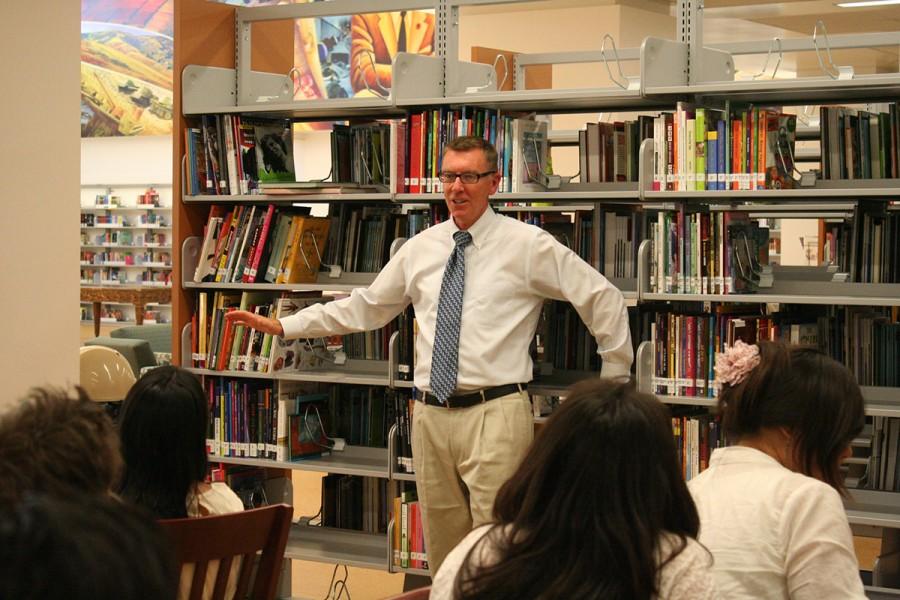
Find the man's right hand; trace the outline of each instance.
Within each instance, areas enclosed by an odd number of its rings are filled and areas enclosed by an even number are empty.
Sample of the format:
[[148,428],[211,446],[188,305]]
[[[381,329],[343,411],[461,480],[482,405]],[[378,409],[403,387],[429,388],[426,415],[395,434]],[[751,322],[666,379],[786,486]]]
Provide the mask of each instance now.
[[225,313],[225,319],[231,322],[234,326],[241,325],[253,328],[264,333],[280,336],[284,336],[284,331],[280,321],[262,316],[248,311],[236,310]]

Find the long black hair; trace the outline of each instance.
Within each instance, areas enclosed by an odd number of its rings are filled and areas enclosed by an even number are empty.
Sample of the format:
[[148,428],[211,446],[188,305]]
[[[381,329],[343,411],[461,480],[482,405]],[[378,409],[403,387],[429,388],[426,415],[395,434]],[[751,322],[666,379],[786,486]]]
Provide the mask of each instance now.
[[[668,409],[653,396],[637,392],[631,382],[596,379],[573,386],[568,397],[540,431],[516,473],[500,489],[494,507],[495,526],[470,551],[455,583],[455,597],[462,599],[555,598],[649,600],[657,593],[660,568],[684,549],[688,537],[696,538],[700,521],[678,465]],[[485,541],[495,546],[498,561],[480,565],[472,558],[479,555]],[[672,534],[677,542],[667,556],[660,556],[660,540],[663,533]]]
[[762,341],[758,344],[760,361],[736,387],[725,383],[719,396],[719,408],[726,433],[738,440],[757,434],[763,429],[785,427],[794,435],[793,457],[802,473],[818,478],[844,494],[845,490],[840,468],[842,455],[854,437],[860,433],[864,424],[864,401],[860,389],[851,372],[847,368],[817,349],[803,346],[789,346],[784,343]]
[[206,441],[208,419],[206,402],[203,390],[197,377],[185,370],[174,366],[163,366],[150,371],[135,383],[125,399],[119,421],[122,453],[125,465],[120,493],[124,499],[149,510],[159,518],[175,518],[186,517],[186,499],[195,486],[205,478],[207,466]]

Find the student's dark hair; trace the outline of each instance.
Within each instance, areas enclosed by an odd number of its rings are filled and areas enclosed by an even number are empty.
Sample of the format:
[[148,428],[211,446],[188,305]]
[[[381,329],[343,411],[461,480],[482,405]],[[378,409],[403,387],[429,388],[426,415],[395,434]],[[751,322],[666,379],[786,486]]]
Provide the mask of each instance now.
[[447,151],[466,152],[477,150],[481,150],[485,158],[487,165],[491,168],[496,169],[498,165],[498,154],[496,148],[489,141],[477,136],[459,136],[449,141],[444,147],[442,157]]
[[120,492],[123,498],[145,508],[160,518],[175,518],[186,517],[186,499],[195,486],[205,478],[207,466],[206,443],[208,416],[205,395],[197,377],[184,369],[172,366],[163,366],[150,371],[137,381],[125,398],[119,420],[122,451],[125,465]]
[[822,480],[840,492],[845,491],[840,469],[841,456],[855,436],[862,430],[864,422],[864,402],[858,385],[848,369],[817,349],[764,341],[758,343],[760,361],[737,386],[723,385],[719,397],[719,406],[725,431],[736,440],[757,434],[763,429],[785,427],[794,435],[794,458],[804,474],[812,476],[818,471]]
[[0,511],[0,598],[22,600],[174,600],[177,593],[176,568],[172,560],[173,553],[162,531],[150,515],[110,497],[72,497],[64,499],[38,495],[28,496],[13,509]]
[[77,388],[71,391],[55,387],[33,388],[21,402],[0,417],[0,507],[15,505],[27,491],[63,497],[73,494],[107,494],[115,484],[121,469],[122,460],[119,451],[119,442],[114,425],[101,406],[90,401],[83,389]]
[[[470,550],[454,584],[457,599],[555,598],[648,600],[655,597],[661,567],[684,550],[688,538],[695,538],[699,528],[698,514],[685,484],[676,455],[669,410],[653,396],[636,391],[632,381],[596,379],[573,386],[567,398],[539,433],[515,474],[501,487],[494,505],[494,527]],[[498,561],[481,564],[474,560],[485,541],[496,546]],[[669,533],[676,542],[666,556],[661,556],[661,535]]]

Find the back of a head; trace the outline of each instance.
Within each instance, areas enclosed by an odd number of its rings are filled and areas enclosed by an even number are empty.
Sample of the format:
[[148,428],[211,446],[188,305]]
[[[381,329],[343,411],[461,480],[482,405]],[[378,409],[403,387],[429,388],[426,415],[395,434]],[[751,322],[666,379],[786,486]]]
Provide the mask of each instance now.
[[73,494],[103,495],[108,493],[118,477],[121,467],[118,438],[113,424],[101,406],[91,402],[79,387],[73,393],[60,388],[34,388],[23,401],[0,418],[0,507],[14,505],[29,491],[59,497],[67,497]]
[[124,498],[149,510],[161,518],[177,518],[186,516],[185,500],[191,487],[204,479],[206,472],[207,403],[201,386],[196,376],[179,367],[165,366],[148,371],[133,387],[124,401],[119,421],[122,450],[125,466],[120,493]]
[[[606,590],[607,597],[651,598],[658,570],[655,553],[661,532],[669,532],[682,537],[696,537],[700,522],[678,466],[668,409],[652,396],[638,392],[632,383],[598,378],[572,387],[569,395],[540,431],[516,473],[499,491],[494,510],[495,521],[508,529],[514,542],[502,547],[503,563],[477,574],[465,597],[541,596],[537,591],[555,589],[554,597],[598,597],[598,590]],[[461,582],[474,574],[464,568]],[[488,589],[502,594],[483,594]]]
[[176,572],[168,542],[159,527],[150,516],[111,498],[96,497],[78,500],[65,500],[43,496],[28,496],[12,510],[0,511],[0,598],[23,600],[173,600],[176,595]]
[[793,434],[795,441],[795,456],[804,474],[812,476],[819,470],[823,481],[840,491],[844,489],[839,469],[841,456],[853,438],[861,431],[864,421],[863,399],[858,385],[848,369],[817,349],[764,341],[756,344],[760,363],[746,371],[746,376],[733,384],[723,383],[720,395],[719,406],[725,431],[737,441],[743,437],[758,434],[764,429],[785,428]]

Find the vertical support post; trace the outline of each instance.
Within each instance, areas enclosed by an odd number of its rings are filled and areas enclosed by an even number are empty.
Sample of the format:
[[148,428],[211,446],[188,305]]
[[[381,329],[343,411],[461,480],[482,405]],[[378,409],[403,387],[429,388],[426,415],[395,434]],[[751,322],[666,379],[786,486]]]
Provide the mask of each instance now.
[[519,57],[519,53],[513,53],[512,84],[512,89],[515,90],[525,89],[525,66],[521,64]]
[[677,7],[677,26],[678,41],[688,45],[688,78],[688,85],[694,84],[694,73],[700,72],[699,63],[702,59],[703,35],[703,14],[703,0],[678,0]]
[[443,74],[440,93],[443,97],[447,94],[448,81],[457,81],[458,77],[459,28],[459,7],[451,4],[452,0],[437,0],[437,25],[435,39],[435,53],[442,60],[443,68]]
[[251,9],[235,8],[235,15],[235,97],[238,105],[248,105],[254,103],[253,92],[250,88],[250,76],[252,47],[251,32],[252,22],[244,20],[244,12]]

